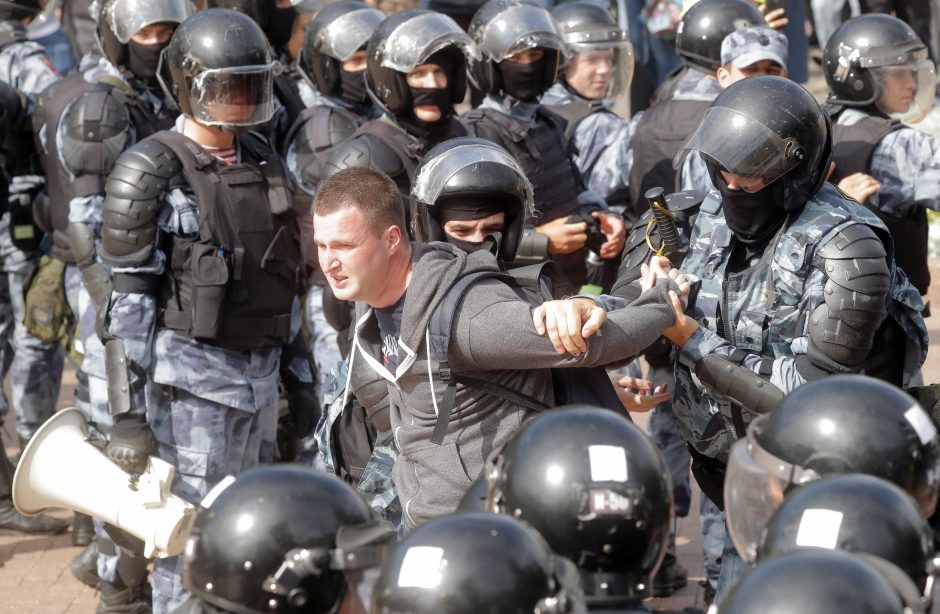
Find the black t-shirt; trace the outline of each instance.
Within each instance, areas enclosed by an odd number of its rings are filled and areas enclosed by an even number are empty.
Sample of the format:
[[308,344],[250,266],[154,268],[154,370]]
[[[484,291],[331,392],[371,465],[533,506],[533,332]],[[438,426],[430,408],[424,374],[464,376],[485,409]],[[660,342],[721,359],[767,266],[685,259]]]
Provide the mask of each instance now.
[[403,308],[405,299],[404,293],[397,302],[385,308],[376,308],[375,312],[382,344],[383,363],[393,376],[397,370],[400,332]]

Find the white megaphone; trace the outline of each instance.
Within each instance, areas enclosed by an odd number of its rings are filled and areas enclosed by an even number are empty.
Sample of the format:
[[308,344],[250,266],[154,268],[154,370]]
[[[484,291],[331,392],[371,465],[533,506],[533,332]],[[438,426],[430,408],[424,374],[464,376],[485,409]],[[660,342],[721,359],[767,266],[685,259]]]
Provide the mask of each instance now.
[[13,503],[22,514],[33,515],[52,507],[60,507],[87,514],[120,528],[143,541],[145,545],[144,556],[175,556],[182,552],[196,516],[195,507],[169,492],[174,470],[170,464],[151,456],[144,474],[139,477],[135,490],[130,487],[131,476],[107,457],[105,453],[89,441],[88,425],[83,413],[74,407],[59,412],[43,424],[23,451],[13,481]]

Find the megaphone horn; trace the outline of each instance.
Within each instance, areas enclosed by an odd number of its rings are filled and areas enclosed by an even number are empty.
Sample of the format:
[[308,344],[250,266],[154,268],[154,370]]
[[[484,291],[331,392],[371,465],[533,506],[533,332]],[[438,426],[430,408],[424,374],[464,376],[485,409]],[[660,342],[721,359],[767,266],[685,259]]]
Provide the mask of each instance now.
[[169,492],[174,470],[171,465],[155,457],[150,457],[146,472],[138,478],[136,490],[130,488],[131,476],[114,463],[97,447],[88,441],[89,433],[87,422],[82,412],[75,408],[68,408],[59,412],[43,424],[23,451],[13,481],[13,503],[22,514],[33,515],[52,507],[59,507],[87,514],[118,527],[145,542],[145,556],[175,556],[183,551],[196,514],[195,507]]

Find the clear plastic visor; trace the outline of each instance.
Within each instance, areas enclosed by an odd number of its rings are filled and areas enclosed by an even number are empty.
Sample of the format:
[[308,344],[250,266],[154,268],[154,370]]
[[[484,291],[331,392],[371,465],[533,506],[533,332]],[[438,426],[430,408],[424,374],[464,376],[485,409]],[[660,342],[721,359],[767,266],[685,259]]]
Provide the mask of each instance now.
[[516,5],[501,13],[485,28],[480,43],[480,52],[488,59],[498,63],[519,52],[536,47],[540,47],[559,50],[563,56],[567,56],[567,49],[554,21],[549,13],[539,7],[531,5]]
[[629,42],[620,42],[591,45],[568,46],[573,53],[563,69],[567,82],[575,88],[582,97],[594,100],[603,99],[617,99],[628,95],[634,68],[634,56],[632,46]]
[[209,70],[193,77],[190,86],[190,101],[194,119],[205,125],[236,126],[255,126],[269,121],[273,115],[273,81],[275,69],[275,62],[266,65],[237,67]]
[[468,58],[478,59],[479,54],[472,40],[450,17],[435,13],[426,13],[404,22],[390,34],[384,44],[381,66],[403,73],[408,73],[426,61],[428,57],[447,47],[454,46],[459,47]]
[[163,22],[168,22],[180,24],[192,14],[192,3],[188,0],[118,0],[104,5],[104,13],[117,39],[124,44],[128,43],[139,30],[150,25]]
[[916,123],[922,120],[932,108],[936,91],[936,75],[934,63],[927,58],[915,63],[871,68],[876,86],[876,106],[889,117],[908,123]]
[[534,204],[533,188],[515,159],[504,151],[497,148],[474,144],[455,147],[432,159],[426,160],[415,179],[411,193],[412,198],[421,203],[430,204],[436,203],[441,191],[450,179],[463,168],[478,163],[493,163],[511,168],[524,182],[527,197],[526,210],[531,213]]
[[804,160],[806,153],[797,141],[790,139],[784,139],[759,122],[737,111],[723,107],[712,107],[706,113],[695,130],[675,158],[673,168],[678,170],[689,151],[698,151],[716,161],[728,172],[743,177],[754,178],[761,177],[768,185]]
[[378,25],[384,18],[384,14],[376,9],[359,9],[343,15],[339,17],[319,32],[315,44],[316,48],[323,53],[341,62],[348,60],[353,54],[364,46]]

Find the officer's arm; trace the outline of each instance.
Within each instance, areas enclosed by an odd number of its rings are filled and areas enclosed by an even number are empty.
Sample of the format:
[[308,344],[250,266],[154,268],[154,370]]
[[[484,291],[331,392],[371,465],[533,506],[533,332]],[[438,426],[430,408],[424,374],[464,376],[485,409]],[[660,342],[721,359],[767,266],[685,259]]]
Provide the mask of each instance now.
[[34,46],[33,52],[17,58],[15,62],[15,69],[12,85],[25,94],[32,104],[43,91],[58,80],[60,76],[46,56],[42,47],[35,43],[29,43]]
[[303,335],[298,332],[292,341],[283,347],[280,362],[280,378],[286,394],[294,434],[299,438],[304,438],[312,432],[320,419],[320,404],[316,394],[313,372],[313,361]]
[[350,118],[326,106],[321,106],[312,112],[297,131],[290,148],[291,171],[295,179],[307,192],[312,194],[319,183],[328,176],[325,168],[325,164],[330,154],[350,138],[358,126]]
[[14,133],[22,128],[27,118],[27,100],[24,94],[3,81],[0,81],[0,139],[4,139],[6,134]]

